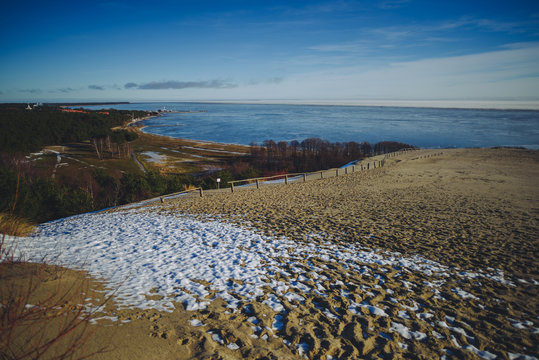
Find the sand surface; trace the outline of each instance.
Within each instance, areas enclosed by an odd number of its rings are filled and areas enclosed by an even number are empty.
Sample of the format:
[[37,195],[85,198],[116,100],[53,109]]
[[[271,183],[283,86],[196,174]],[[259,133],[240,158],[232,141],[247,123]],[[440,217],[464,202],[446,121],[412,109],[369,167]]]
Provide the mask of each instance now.
[[[366,245],[411,254],[418,253],[436,261],[465,268],[476,266],[500,268],[521,275],[537,273],[537,259],[529,255],[537,250],[537,242],[531,240],[537,237],[539,158],[538,152],[515,150],[486,150],[445,150],[442,156],[423,158],[429,151],[420,151],[388,159],[385,167],[353,174],[288,186],[263,186],[256,192],[237,192],[232,195],[225,193],[202,199],[181,200],[173,204],[175,211],[199,214],[219,214],[231,221],[242,223],[247,220],[256,228],[273,235],[277,234],[298,240],[311,233],[326,233],[333,239],[344,241],[360,241]],[[365,239],[368,234],[376,235]],[[436,155],[439,151],[429,152]]]
[[[204,197],[186,196],[146,210],[168,215],[192,214],[202,220],[217,219],[273,237],[284,237],[298,244],[298,249],[350,245],[371,251],[376,250],[387,259],[392,257],[417,258],[439,270],[417,269],[388,262],[365,263],[352,257],[340,258],[330,255],[294,254],[294,263],[277,256],[274,260],[283,265],[267,277],[282,283],[302,285],[286,293],[268,285],[257,300],[237,298],[242,305],[233,310],[222,298],[212,299],[212,284],[199,281],[208,288],[209,306],[204,310],[186,311],[183,303],[176,303],[174,312],[132,309],[116,310],[111,306],[105,312],[118,318],[115,322],[103,320],[87,345],[87,350],[108,345],[110,351],[94,357],[105,359],[187,359],[191,358],[226,359],[249,358],[257,359],[400,358],[533,358],[539,356],[538,285],[539,151],[501,149],[456,149],[439,151],[419,151],[388,158],[384,167],[322,179],[286,184],[264,184],[260,187],[234,191],[206,192]],[[271,299],[279,299],[282,308],[271,307]]]

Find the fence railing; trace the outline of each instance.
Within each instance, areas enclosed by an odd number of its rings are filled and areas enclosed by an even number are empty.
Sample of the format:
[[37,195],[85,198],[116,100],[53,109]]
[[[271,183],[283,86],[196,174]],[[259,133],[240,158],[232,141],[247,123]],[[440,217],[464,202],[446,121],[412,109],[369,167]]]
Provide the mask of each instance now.
[[324,178],[324,173],[335,171],[335,177],[340,175],[339,171],[343,171],[345,175],[349,173],[349,167],[352,173],[356,172],[356,165],[361,171],[370,169],[372,164],[373,169],[377,167],[379,168],[384,166],[386,158],[417,150],[416,148],[405,148],[396,152],[385,154],[384,159],[369,161],[365,164],[361,162],[361,163],[342,168],[336,168],[325,170],[312,172],[294,173],[281,174],[265,177],[261,177],[229,181],[231,192],[234,192],[235,185],[242,183],[251,184],[256,183],[256,187],[259,188],[261,183],[274,180],[284,180],[287,185],[291,179],[301,177],[303,178],[303,182],[306,182],[308,176],[319,174],[321,179]]
[[[293,173],[281,174],[270,176],[229,181],[231,191],[233,194],[235,187],[242,183],[251,184],[255,184],[258,189],[262,183],[274,180],[280,180],[284,179],[284,183],[287,184],[294,180],[300,179],[304,182],[306,182],[308,177],[321,176],[318,178],[323,179],[326,173],[328,177],[334,170],[335,176],[346,175],[350,173],[384,167],[386,159],[404,154],[413,151],[421,150],[414,148],[407,148],[394,152],[385,154],[383,158],[378,160],[374,160],[370,159],[365,163],[363,159],[350,166],[342,168],[335,168],[326,170],[311,172]],[[164,195],[126,205],[120,207],[130,206],[147,202],[159,201],[164,202],[166,198],[174,197],[180,195],[194,192],[198,192],[201,198],[204,196],[204,190],[200,187]],[[443,152],[433,154],[428,154],[418,158],[427,158],[443,154]]]
[[[343,173],[347,175],[349,171],[347,166],[344,168],[336,168],[319,171],[312,172],[296,173],[280,174],[266,177],[262,177],[245,179],[230,181],[227,183],[231,185],[231,192],[234,192],[234,188],[235,184],[243,183],[250,184],[256,183],[256,187],[259,188],[261,183],[270,181],[275,180],[280,180],[284,179],[286,185],[293,179],[302,178],[305,183],[308,176],[319,175],[322,180],[324,177],[324,173],[332,172],[335,171],[335,176],[338,176]],[[361,170],[365,169],[364,168],[363,164],[359,165],[351,165],[350,168],[352,173],[356,171],[356,166],[361,166]],[[370,162],[365,167],[366,170],[370,166]],[[376,161],[373,162],[373,167],[376,167]],[[382,166],[380,160],[378,166],[380,167]]]
[[[113,208],[122,208],[131,207],[144,204],[147,203],[151,203],[157,201],[161,201],[159,202],[164,203],[165,199],[168,198],[184,194],[187,194],[193,192],[198,192],[201,198],[202,196],[203,198],[204,192],[203,188],[199,187],[198,188],[194,188],[178,192],[172,193],[151,198],[131,203],[117,206]],[[109,210],[107,209],[102,209],[104,210],[100,210],[100,211]]]
[[178,192],[164,195],[154,198],[152,199],[160,199],[162,203],[166,197],[171,197],[192,192],[199,192],[201,198],[202,196],[203,198],[203,188],[201,187],[197,187],[199,188],[194,188]]
[[303,176],[303,181],[306,182],[306,177],[310,173],[290,173],[288,174],[280,174],[272,176],[245,179],[230,181],[227,183],[231,185],[232,192],[234,192],[234,185],[240,183],[246,182],[247,184],[252,183],[256,183],[257,188],[259,188],[261,182],[269,180],[285,179],[285,184],[288,184],[290,178],[296,177]]

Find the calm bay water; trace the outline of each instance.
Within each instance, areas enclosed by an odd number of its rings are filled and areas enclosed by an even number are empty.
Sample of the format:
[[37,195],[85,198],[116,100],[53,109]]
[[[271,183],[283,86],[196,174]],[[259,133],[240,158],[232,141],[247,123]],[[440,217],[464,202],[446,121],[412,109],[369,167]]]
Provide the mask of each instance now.
[[[351,106],[282,105],[202,103],[133,103],[109,106],[117,109],[132,110],[156,110],[164,108],[174,111],[194,111],[190,113],[166,113],[161,116],[145,121],[145,132],[179,138],[238,144],[261,143],[265,140],[271,139],[277,141],[303,140],[310,137],[317,137],[333,142],[354,141],[358,142],[367,141],[373,143],[386,140],[403,142],[425,148],[515,146],[522,146],[533,149],[539,149],[539,111],[529,110],[499,110]],[[104,106],[87,106],[91,109],[100,109]]]

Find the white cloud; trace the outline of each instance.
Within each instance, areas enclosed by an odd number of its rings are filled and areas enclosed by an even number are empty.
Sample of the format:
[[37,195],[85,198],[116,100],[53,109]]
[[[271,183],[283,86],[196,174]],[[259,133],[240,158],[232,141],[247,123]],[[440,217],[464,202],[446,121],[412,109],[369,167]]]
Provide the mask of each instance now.
[[308,47],[309,50],[328,52],[355,52],[375,49],[389,46],[401,48],[405,46],[415,46],[442,41],[447,42],[456,42],[464,36],[468,37],[475,32],[503,33],[512,34],[531,32],[535,32],[539,24],[535,19],[513,22],[502,21],[485,18],[476,18],[469,16],[463,16],[456,19],[421,23],[401,24],[386,26],[359,28],[360,34],[355,41],[319,44]]
[[[236,87],[237,85],[227,82],[220,80],[214,79],[216,80],[200,81],[159,81],[154,81],[149,83],[138,85],[138,89],[151,90],[161,90],[178,89],[201,88],[214,88],[219,89]],[[131,86],[132,83],[128,83],[127,85]]]
[[[338,57],[317,56],[293,59],[317,64],[326,63],[324,70],[309,71],[304,68],[302,73],[283,73],[281,77],[262,77],[252,80],[236,81],[239,86],[210,86],[211,82],[200,84],[205,86],[190,86],[187,92],[182,86],[158,86],[162,91],[140,91],[135,89],[135,84],[128,85],[133,87],[126,96],[132,96],[144,99],[213,100],[236,100],[240,99],[339,100],[393,99],[424,100],[435,99],[446,100],[459,99],[463,100],[512,99],[537,99],[539,95],[539,42],[537,43],[516,43],[504,45],[500,50],[469,55],[424,59],[412,61],[401,61],[389,63],[381,62],[375,64],[362,62],[355,66],[343,66]],[[65,88],[65,90],[56,90],[81,97],[88,94],[78,92],[77,88]],[[28,92],[35,92],[35,89],[29,88]]]
[[450,57],[425,59],[407,62],[399,62],[368,69],[364,66],[350,67],[335,66],[328,70],[286,76],[281,82],[252,84],[248,87],[241,87],[224,92],[205,95],[229,99],[387,99],[522,99],[537,98],[539,93],[539,43],[513,44],[501,50],[470,55]]
[[324,44],[311,46],[306,49],[311,50],[323,52],[351,52],[370,51],[368,47],[364,45],[357,43],[343,43],[341,44]]
[[342,56],[332,55],[305,55],[297,56],[283,60],[279,62],[280,65],[289,66],[307,66],[330,65],[342,65],[349,62],[350,58],[346,55]]

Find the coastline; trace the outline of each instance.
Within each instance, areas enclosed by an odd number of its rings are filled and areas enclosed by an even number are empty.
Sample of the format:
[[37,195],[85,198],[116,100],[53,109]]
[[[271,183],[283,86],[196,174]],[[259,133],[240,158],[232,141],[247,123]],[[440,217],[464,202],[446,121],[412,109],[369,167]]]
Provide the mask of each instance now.
[[[207,110],[208,114],[194,114],[185,116],[164,114],[164,118],[151,121],[147,125],[170,126],[170,129],[144,128],[144,132],[180,138],[221,143],[247,145],[253,142],[260,144],[267,140],[281,141],[302,140],[313,137],[335,142],[350,141],[376,143],[382,141],[396,141],[430,149],[443,148],[487,147],[501,146],[516,147],[520,146],[531,149],[539,149],[538,139],[532,135],[538,130],[539,110],[494,110],[446,109],[423,108],[357,107],[353,108],[344,106],[319,108],[309,106],[305,108],[270,106],[227,106],[216,103],[205,105],[182,105],[178,103],[166,105],[172,109],[199,108]],[[174,129],[178,121],[185,127]],[[151,107],[147,103],[135,108]],[[336,126],[329,126],[332,122]]]
[[[379,107],[425,108],[442,109],[458,109],[481,110],[513,110],[517,111],[522,110],[539,111],[539,100],[317,100],[313,99],[299,100],[286,100],[282,99],[272,100],[197,100],[178,100],[170,101],[170,103],[227,104],[249,104],[272,105],[301,105],[324,106]],[[135,103],[163,103],[168,101],[136,101]]]
[[[137,123],[148,120],[155,117],[160,117],[160,114],[156,114],[154,115],[149,115],[149,116],[132,120],[126,127],[132,129],[140,134],[143,134],[150,137],[166,139],[172,141],[184,142],[189,143],[195,144],[210,145],[213,147],[236,147],[245,148],[248,153],[250,145],[235,143],[218,142],[205,140],[200,140],[184,138],[180,138],[161,134],[156,134],[149,132],[143,130],[149,126],[141,125],[137,125]],[[192,111],[195,112],[202,112],[200,111]],[[184,113],[190,113],[189,111]]]

